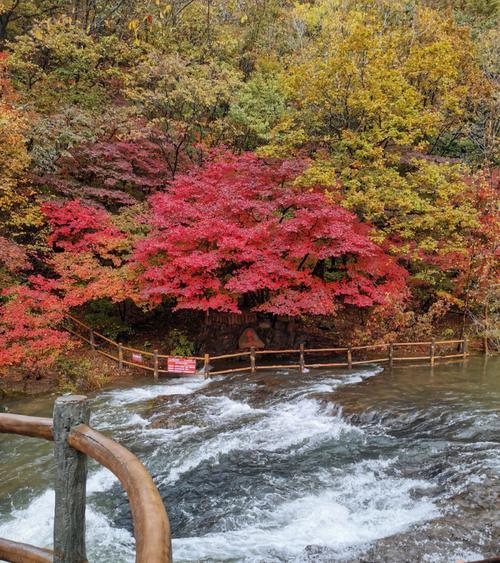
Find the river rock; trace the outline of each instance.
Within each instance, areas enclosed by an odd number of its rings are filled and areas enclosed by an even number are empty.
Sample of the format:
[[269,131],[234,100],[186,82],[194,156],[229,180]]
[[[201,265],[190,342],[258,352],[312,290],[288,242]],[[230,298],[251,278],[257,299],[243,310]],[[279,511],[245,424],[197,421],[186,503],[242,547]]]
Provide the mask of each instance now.
[[192,403],[192,396],[188,395],[163,395],[155,398],[150,412],[151,416],[151,421],[148,428],[158,428],[173,429],[188,425],[196,426],[200,425],[200,419]]

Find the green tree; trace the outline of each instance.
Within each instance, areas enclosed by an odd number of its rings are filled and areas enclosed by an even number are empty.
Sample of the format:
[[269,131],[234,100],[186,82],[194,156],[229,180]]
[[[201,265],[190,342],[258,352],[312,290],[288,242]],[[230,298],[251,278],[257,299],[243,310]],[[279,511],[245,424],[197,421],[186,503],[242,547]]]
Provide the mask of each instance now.
[[76,105],[83,108],[99,108],[117,97],[120,92],[123,78],[120,68],[128,64],[133,55],[127,44],[112,36],[95,39],[73,24],[70,18],[64,17],[54,21],[46,20],[36,24],[27,34],[17,37],[9,46],[11,52],[9,63],[13,83],[27,101],[40,112],[51,113],[67,105]]
[[146,118],[150,125],[160,129],[166,140],[174,149],[166,155],[174,177],[176,173],[184,153],[194,160],[199,157],[198,146],[215,146],[223,142],[228,127],[227,118],[231,102],[236,94],[240,81],[239,72],[226,63],[214,60],[203,64],[186,60],[175,54],[167,55],[152,49],[140,62],[127,78],[126,96],[137,108],[140,114]]

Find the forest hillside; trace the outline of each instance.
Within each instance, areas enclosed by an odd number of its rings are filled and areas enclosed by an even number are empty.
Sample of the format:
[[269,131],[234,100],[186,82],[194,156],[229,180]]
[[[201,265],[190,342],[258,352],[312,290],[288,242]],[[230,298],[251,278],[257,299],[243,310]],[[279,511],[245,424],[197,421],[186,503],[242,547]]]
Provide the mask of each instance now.
[[254,315],[262,322],[283,319],[339,333],[338,340],[361,343],[393,338],[427,336],[443,330],[462,335],[464,330],[498,343],[498,127],[499,31],[498,0],[319,0],[308,3],[283,0],[112,0],[0,0],[0,367],[6,375],[13,366],[44,372],[77,345],[61,323],[69,312],[116,340],[139,339],[164,331],[172,349],[183,345],[190,354],[207,340],[205,322],[210,315]]

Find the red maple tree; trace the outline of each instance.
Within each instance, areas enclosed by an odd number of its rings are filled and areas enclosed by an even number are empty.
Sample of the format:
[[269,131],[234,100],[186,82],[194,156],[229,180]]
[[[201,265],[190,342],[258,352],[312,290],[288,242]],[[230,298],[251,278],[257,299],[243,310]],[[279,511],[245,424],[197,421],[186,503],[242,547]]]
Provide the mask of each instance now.
[[0,366],[21,364],[25,367],[31,368],[35,367],[40,368],[52,364],[59,355],[68,350],[74,345],[69,334],[61,330],[59,326],[63,319],[65,309],[62,301],[56,292],[49,290],[49,281],[44,278],[38,279],[33,275],[30,285],[20,285],[5,291],[2,296],[6,301],[0,309]]
[[341,303],[362,307],[384,303],[389,298],[399,298],[404,294],[406,273],[382,248],[369,239],[370,227],[359,222],[352,213],[327,201],[321,187],[298,189],[293,183],[305,164],[299,161],[286,161],[267,163],[253,154],[235,155],[227,152],[218,155],[196,172],[178,177],[167,192],[155,194],[151,199],[153,231],[139,244],[135,257],[140,268],[144,295],[158,303],[164,295],[175,299],[177,308],[240,312],[244,308],[293,316],[305,314],[333,314]]
[[29,276],[25,284],[12,287],[3,292],[4,303],[0,308],[0,366],[20,364],[25,366],[42,368],[50,364],[73,345],[70,335],[61,328],[61,323],[71,308],[80,306],[96,299],[107,298],[115,302],[124,300],[132,296],[128,273],[128,242],[126,236],[113,225],[110,213],[75,200],[61,204],[46,204],[43,209],[52,230],[48,242],[54,251],[46,261],[45,266],[50,272],[49,276],[35,275]]
[[59,283],[59,290],[64,296],[64,303],[67,308],[78,306],[95,299],[108,298],[115,302],[119,302],[134,296],[129,273],[129,258],[131,243],[126,234],[113,224],[113,216],[106,211],[89,205],[79,200],[75,200],[61,204],[47,204],[42,208],[52,229],[49,241],[55,251],[48,263]]
[[145,138],[126,140],[113,138],[92,143],[82,144],[57,159],[57,169],[52,173],[35,177],[36,182],[46,186],[56,193],[69,198],[83,198],[89,201],[98,202],[111,208],[137,203],[164,186],[172,179],[173,175],[169,161],[170,154],[174,149],[159,137],[155,143]]

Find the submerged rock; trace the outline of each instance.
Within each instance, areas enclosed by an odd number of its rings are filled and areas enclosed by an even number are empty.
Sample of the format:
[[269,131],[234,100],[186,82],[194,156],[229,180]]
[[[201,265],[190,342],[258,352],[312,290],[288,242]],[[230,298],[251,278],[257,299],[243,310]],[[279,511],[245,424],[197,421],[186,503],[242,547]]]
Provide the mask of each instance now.
[[201,416],[196,410],[190,395],[163,395],[156,397],[151,408],[151,421],[148,427],[153,428],[175,429],[187,425],[198,426],[202,424]]

